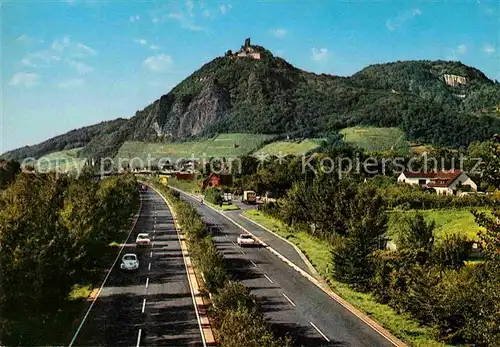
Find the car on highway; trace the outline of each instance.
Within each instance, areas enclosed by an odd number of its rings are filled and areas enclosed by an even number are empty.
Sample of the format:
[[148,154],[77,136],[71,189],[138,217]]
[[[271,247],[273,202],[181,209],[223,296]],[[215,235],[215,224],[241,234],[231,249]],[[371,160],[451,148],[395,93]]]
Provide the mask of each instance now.
[[136,241],[136,245],[139,246],[147,246],[151,244],[151,240],[148,233],[139,233],[137,236]]
[[237,241],[237,242],[240,247],[253,245],[257,245],[257,241],[249,234],[242,234],[238,236]]
[[120,265],[121,270],[133,271],[138,269],[139,267],[139,262],[137,257],[136,254],[130,253],[126,254],[122,257],[122,262]]
[[140,190],[144,192],[147,191],[147,186],[143,184],[142,183]]

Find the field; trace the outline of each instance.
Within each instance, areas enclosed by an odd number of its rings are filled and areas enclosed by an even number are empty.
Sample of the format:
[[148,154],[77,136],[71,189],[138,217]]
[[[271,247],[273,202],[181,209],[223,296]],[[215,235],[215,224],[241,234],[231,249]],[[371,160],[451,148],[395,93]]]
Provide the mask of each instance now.
[[406,139],[404,134],[399,128],[387,128],[365,127],[353,127],[349,128],[341,129],[340,133],[344,135],[344,141],[350,144],[355,145],[364,149],[367,151],[383,151],[394,150],[401,152],[408,153],[410,150],[410,144]]
[[291,141],[279,141],[268,144],[258,151],[256,152],[258,153],[262,152],[271,155],[277,155],[275,156],[284,155],[302,155],[306,153],[319,147],[321,139],[307,139],[299,142]]
[[243,215],[259,223],[295,244],[307,257],[318,272],[328,283],[333,291],[377,321],[390,331],[396,336],[402,339],[411,346],[420,347],[444,346],[444,344],[438,342],[433,339],[431,329],[421,326],[415,321],[404,315],[399,315],[391,308],[387,305],[377,303],[371,294],[357,292],[350,288],[345,284],[336,281],[332,278],[331,269],[331,246],[326,242],[315,238],[304,232],[292,232],[280,221],[262,214],[261,212],[255,210],[243,211]]
[[62,151],[54,152],[46,155],[42,157],[37,160],[38,169],[41,171],[54,170],[58,168],[63,171],[70,170],[78,170],[85,163],[85,159],[77,157],[78,153],[82,148],[74,148],[74,149]]
[[[480,228],[475,222],[474,217],[468,209],[432,209],[428,210],[421,210],[421,212],[427,220],[433,220],[436,224],[435,235],[438,242],[446,235],[457,233],[467,236],[470,240],[477,240],[477,234]],[[402,224],[404,217],[410,215],[414,215],[416,211],[413,210],[409,211],[391,211],[389,214],[389,235],[397,239],[397,234]],[[490,209],[482,208],[477,209],[482,212],[488,212]]]
[[149,154],[153,158],[164,158],[167,160],[176,161],[180,159],[188,159],[197,158],[202,161],[204,157],[208,161],[211,157],[222,158],[234,158],[251,153],[265,142],[273,138],[273,135],[265,135],[238,133],[233,133],[229,134],[221,134],[213,138],[196,141],[190,141],[174,143],[152,143],[129,141],[124,143],[120,148],[116,157],[124,159],[140,158],[146,163]]

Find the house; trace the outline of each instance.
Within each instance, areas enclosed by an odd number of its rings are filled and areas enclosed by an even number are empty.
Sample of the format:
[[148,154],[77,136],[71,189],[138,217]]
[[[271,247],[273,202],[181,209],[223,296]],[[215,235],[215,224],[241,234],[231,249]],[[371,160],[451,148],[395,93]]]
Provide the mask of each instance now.
[[212,173],[203,181],[202,186],[202,190],[204,190],[209,187],[218,187],[221,185],[231,185],[233,180],[233,176],[229,174],[218,174]]
[[460,170],[450,170],[446,171],[416,172],[410,172],[406,171],[401,173],[398,177],[398,182],[404,183],[412,185],[417,185],[434,189],[438,194],[455,195],[460,191],[460,195],[466,192],[477,192],[477,185],[466,173]]
[[195,179],[195,174],[191,172],[176,172],[176,179],[179,180],[185,180],[189,181]]

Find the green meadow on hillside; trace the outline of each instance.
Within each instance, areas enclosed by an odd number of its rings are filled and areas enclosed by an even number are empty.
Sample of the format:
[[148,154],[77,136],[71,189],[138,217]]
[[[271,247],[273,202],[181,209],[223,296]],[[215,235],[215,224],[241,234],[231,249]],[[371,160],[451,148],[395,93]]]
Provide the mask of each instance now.
[[[451,209],[439,209],[419,210],[427,220],[436,222],[435,236],[438,241],[446,235],[455,233],[467,236],[470,240],[478,240],[477,234],[480,228],[475,222],[474,217],[469,209],[449,208]],[[408,211],[391,211],[389,214],[389,228],[388,233],[396,238],[403,222],[405,216],[413,215],[417,212],[414,210]],[[483,208],[478,208],[479,211],[488,213],[491,209]]]
[[344,142],[363,148],[367,151],[383,151],[394,150],[406,153],[408,153],[410,149],[410,144],[406,139],[403,131],[397,128],[387,128],[365,127],[353,127],[349,128],[341,129],[340,133],[344,135]]
[[75,148],[73,149],[55,152],[46,155],[42,157],[37,160],[37,166],[40,171],[53,170],[57,168],[63,171],[70,170],[76,170],[82,166],[85,162],[85,158],[78,158],[78,153],[82,148]]
[[321,139],[306,139],[302,141],[279,141],[271,143],[266,145],[255,153],[253,154],[264,153],[270,155],[277,155],[275,156],[284,155],[302,155],[306,153],[319,147],[321,143]]
[[223,158],[234,158],[248,154],[261,146],[264,142],[272,139],[273,135],[252,134],[238,133],[233,133],[229,134],[221,134],[213,138],[196,141],[190,141],[174,143],[154,143],[131,141],[125,142],[120,148],[116,157],[124,159],[139,158],[146,161],[149,153],[152,157],[159,158],[168,158],[172,160],[199,158],[201,159],[206,158],[207,160],[212,157]]

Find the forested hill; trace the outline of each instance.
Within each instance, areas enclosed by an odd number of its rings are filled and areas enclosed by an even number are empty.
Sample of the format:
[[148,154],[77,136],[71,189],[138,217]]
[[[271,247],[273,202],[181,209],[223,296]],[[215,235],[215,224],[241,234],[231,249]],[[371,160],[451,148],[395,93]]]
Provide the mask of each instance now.
[[120,118],[115,120],[102,122],[97,124],[72,130],[64,134],[54,137],[36,145],[30,146],[25,146],[5,153],[1,155],[2,158],[8,160],[20,160],[32,157],[37,159],[46,154],[58,151],[82,147],[86,146],[92,139],[100,135],[110,134],[116,131],[119,127],[127,122],[127,119]]
[[125,140],[160,141],[172,141],[227,132],[236,132],[286,134],[292,137],[309,137],[322,135],[341,128],[356,125],[370,125],[384,127],[399,127],[404,130],[410,140],[452,147],[466,145],[475,140],[489,139],[492,134],[500,132],[500,118],[497,113],[500,106],[500,84],[489,80],[481,71],[458,62],[432,61],[409,61],[372,65],[349,77],[340,77],[323,74],[319,75],[300,70],[260,46],[247,44],[235,52],[230,51],[206,64],[183,81],[167,94],[162,96],[112,132],[102,133],[91,140],[80,154],[88,156],[114,155]]

